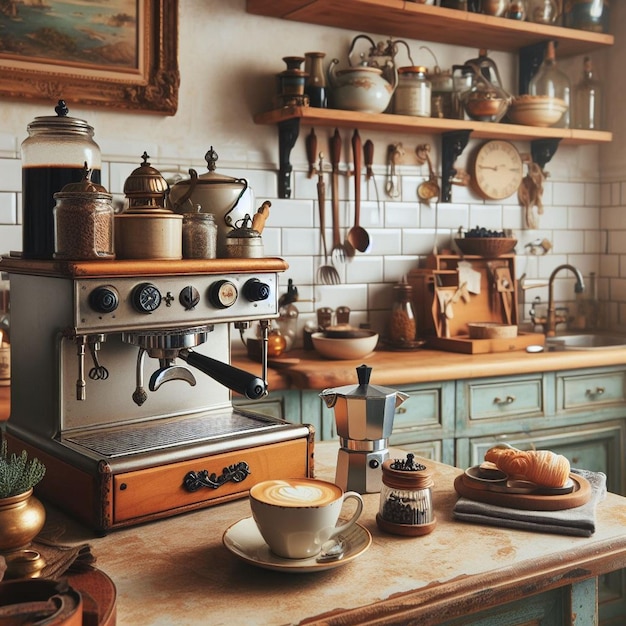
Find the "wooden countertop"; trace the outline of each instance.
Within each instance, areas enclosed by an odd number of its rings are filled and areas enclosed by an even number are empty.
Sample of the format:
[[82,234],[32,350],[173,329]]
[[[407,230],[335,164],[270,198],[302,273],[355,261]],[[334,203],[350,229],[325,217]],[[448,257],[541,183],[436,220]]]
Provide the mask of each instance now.
[[[271,368],[270,389],[290,388],[319,390],[324,388],[356,383],[355,368],[363,363],[372,367],[371,383],[381,385],[393,385],[498,376],[529,374],[539,372],[622,365],[626,364],[626,347],[603,350],[587,350],[528,353],[524,350],[517,351],[474,355],[424,349],[412,351],[392,351],[378,350],[364,359],[349,361],[323,359],[316,351],[294,350],[285,355],[291,359],[299,359],[298,363]],[[247,370],[252,362],[244,355],[235,355],[234,363]]]
[[[434,470],[433,502],[438,522],[433,533],[420,537],[401,537],[380,532],[375,521],[380,494],[365,494],[365,509],[359,522],[371,532],[374,541],[366,553],[350,562],[329,571],[306,574],[284,573],[257,568],[239,560],[222,545],[222,534],[233,524],[251,513],[246,499],[112,533],[95,539],[89,531],[48,507],[48,524],[65,526],[64,543],[89,541],[99,569],[111,577],[117,588],[118,626],[147,626],[161,624],[297,624],[302,623],[331,625],[365,623],[398,624],[411,620],[421,624],[434,624],[496,604],[500,604],[626,566],[626,498],[611,494],[598,505],[596,533],[590,538],[538,533],[458,522],[452,519],[452,509],[457,498],[452,486],[459,469],[425,460]],[[333,442],[316,443],[316,472],[319,477],[333,481],[338,446]],[[480,545],[480,551],[467,548]]]

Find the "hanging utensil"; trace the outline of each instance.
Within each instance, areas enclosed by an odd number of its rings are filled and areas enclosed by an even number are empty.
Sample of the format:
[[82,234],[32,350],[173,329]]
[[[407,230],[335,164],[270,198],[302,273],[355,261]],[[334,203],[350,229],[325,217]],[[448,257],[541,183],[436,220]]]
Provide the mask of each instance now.
[[341,151],[341,137],[337,128],[330,142],[330,148],[332,171],[332,176],[331,181],[332,185],[331,192],[332,196],[331,200],[332,204],[332,229],[333,243],[331,253],[333,259],[338,262],[345,263],[348,255],[345,244],[341,242],[341,237],[339,221],[339,166]]
[[422,144],[416,148],[416,154],[420,165],[426,162],[428,164],[429,172],[429,177],[427,181],[423,181],[417,188],[417,194],[420,200],[428,202],[433,198],[439,198],[441,190],[437,181],[437,177],[433,168],[429,153],[431,148],[430,144]]
[[340,284],[340,277],[338,271],[329,261],[328,253],[325,234],[325,185],[323,169],[323,154],[320,152],[319,157],[317,190],[318,192],[318,205],[319,215],[321,244],[324,257],[324,263],[318,267],[317,274],[317,281],[325,285]]
[[396,172],[396,166],[400,161],[404,155],[404,151],[401,143],[389,145],[387,155],[387,180],[385,188],[387,195],[393,199],[400,197],[400,190],[399,177]]
[[308,160],[309,167],[308,172],[308,178],[312,178],[315,173],[315,168],[317,161],[318,150],[317,147],[317,138],[315,132],[313,127],[306,139],[306,148]]
[[366,181],[369,183],[370,178],[373,182],[377,204],[377,222],[380,223],[381,213],[380,199],[376,180],[374,176],[373,168],[374,146],[373,142],[368,139],[363,146],[363,151],[366,170]]
[[355,214],[354,225],[349,231],[347,236],[348,240],[354,248],[360,252],[366,252],[370,246],[370,237],[366,230],[360,226],[361,181],[362,157],[361,150],[362,152],[361,140],[358,132],[355,128],[352,138],[352,145],[354,165],[355,203]]

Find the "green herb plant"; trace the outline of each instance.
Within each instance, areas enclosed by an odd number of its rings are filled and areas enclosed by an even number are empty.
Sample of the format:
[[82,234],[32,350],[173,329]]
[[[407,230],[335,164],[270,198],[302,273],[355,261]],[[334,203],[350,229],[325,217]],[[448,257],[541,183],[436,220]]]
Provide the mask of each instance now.
[[8,447],[6,439],[2,435],[2,442],[0,448],[0,499],[17,495],[27,491],[39,483],[45,474],[46,469],[43,463],[37,458],[28,459],[25,449],[18,455],[14,453],[8,454]]

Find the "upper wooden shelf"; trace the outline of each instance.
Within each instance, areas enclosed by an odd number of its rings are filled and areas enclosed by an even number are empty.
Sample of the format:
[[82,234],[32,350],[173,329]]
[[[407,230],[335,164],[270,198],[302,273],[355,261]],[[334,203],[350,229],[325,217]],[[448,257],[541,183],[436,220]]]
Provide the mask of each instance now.
[[511,52],[552,39],[558,41],[558,53],[560,57],[573,56],[614,45],[613,35],[526,22],[398,0],[247,0],[247,12],[255,14],[308,23],[370,33],[375,33],[447,44]]
[[298,119],[303,124],[309,126],[358,128],[360,130],[385,131],[399,133],[408,133],[441,134],[449,132],[470,130],[472,138],[517,140],[556,139],[562,144],[608,143],[612,141],[612,133],[608,131],[599,131],[533,127],[511,124],[483,122],[478,121],[419,117],[390,114],[374,114],[332,109],[292,106],[260,113],[254,116],[255,123],[268,125]]

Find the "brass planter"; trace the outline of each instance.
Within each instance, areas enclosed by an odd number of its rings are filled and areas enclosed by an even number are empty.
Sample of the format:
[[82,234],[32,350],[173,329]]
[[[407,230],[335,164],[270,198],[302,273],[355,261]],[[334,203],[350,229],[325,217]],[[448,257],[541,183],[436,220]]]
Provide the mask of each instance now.
[[33,494],[32,488],[26,492],[0,500],[0,553],[7,553],[29,547],[31,542],[44,526],[46,514],[44,506]]

